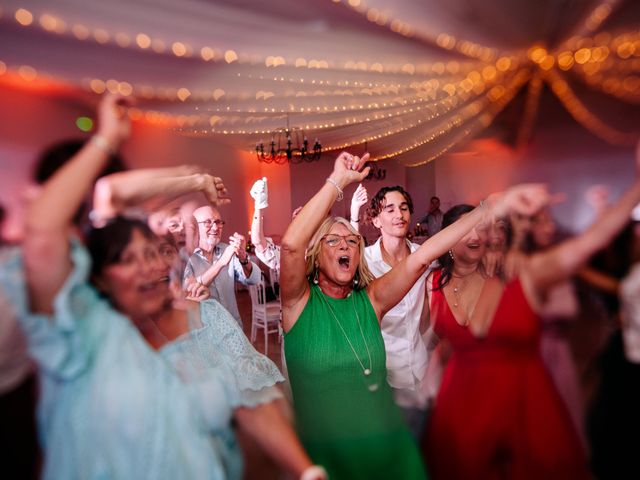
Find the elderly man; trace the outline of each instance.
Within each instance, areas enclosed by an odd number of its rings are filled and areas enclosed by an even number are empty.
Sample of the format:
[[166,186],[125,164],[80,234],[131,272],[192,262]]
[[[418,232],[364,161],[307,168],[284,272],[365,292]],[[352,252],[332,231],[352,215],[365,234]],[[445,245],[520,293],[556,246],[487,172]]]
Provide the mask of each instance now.
[[242,328],[242,323],[236,301],[234,283],[237,281],[245,285],[251,285],[259,283],[261,276],[260,268],[250,260],[246,251],[246,239],[241,235],[235,232],[229,239],[229,245],[221,241],[224,223],[218,210],[210,206],[205,206],[194,210],[193,215],[198,225],[199,245],[189,259],[184,274],[184,282],[187,286],[194,282],[209,287],[211,297],[219,301],[234,317]]

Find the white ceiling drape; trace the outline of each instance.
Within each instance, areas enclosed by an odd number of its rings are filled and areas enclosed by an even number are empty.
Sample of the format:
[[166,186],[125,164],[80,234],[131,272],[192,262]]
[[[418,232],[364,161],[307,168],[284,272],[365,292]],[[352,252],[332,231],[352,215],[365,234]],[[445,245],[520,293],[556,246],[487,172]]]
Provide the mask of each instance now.
[[304,128],[310,140],[320,138],[324,150],[366,147],[375,159],[393,158],[409,167],[430,161],[486,129],[504,109],[520,103],[517,121],[518,138],[526,140],[535,124],[539,103],[547,88],[578,122],[611,143],[628,144],[636,139],[640,109],[640,2],[632,0],[365,0],[270,0],[184,0],[92,1],[82,0],[3,0],[0,4],[0,83],[85,98],[109,90],[137,96],[139,102],[131,114],[134,120],[160,124],[188,135],[213,135],[237,147],[252,150],[259,140],[268,145],[271,131],[288,123]]

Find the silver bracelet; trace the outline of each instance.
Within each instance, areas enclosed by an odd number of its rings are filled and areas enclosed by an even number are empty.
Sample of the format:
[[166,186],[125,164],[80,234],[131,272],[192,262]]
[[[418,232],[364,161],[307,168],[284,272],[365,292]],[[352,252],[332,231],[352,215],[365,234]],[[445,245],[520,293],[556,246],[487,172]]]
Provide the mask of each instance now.
[[99,148],[109,155],[117,155],[117,149],[112,145],[109,142],[104,136],[97,134],[92,136],[90,141]]
[[313,465],[306,468],[302,473],[299,480],[315,480],[319,478],[322,479],[328,479],[328,475],[326,471],[322,466],[317,465]]
[[339,186],[336,181],[335,182],[332,178],[328,177],[326,180],[326,181],[334,186],[338,192],[337,201],[341,201],[344,197],[343,191]]

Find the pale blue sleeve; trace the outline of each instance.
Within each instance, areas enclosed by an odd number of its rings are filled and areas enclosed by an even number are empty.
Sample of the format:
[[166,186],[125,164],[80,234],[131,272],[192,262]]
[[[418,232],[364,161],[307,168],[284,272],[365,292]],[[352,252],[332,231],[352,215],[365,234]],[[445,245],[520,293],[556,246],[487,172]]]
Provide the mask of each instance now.
[[60,378],[70,378],[81,374],[88,366],[99,339],[107,326],[108,321],[97,321],[103,312],[106,317],[111,309],[106,302],[100,299],[96,291],[86,281],[90,266],[88,252],[78,243],[72,243],[71,258],[74,268],[54,299],[52,315],[35,314],[29,311],[27,293],[24,275],[22,252],[17,249],[0,260],[1,268],[0,283],[8,294],[15,312],[28,341],[30,353],[43,369]]
[[210,358],[216,358],[218,352],[222,357],[223,361],[233,375],[233,386],[229,389],[230,401],[233,407],[245,406],[252,407],[283,397],[276,384],[284,381],[284,378],[275,364],[267,357],[256,351],[233,317],[216,301],[206,301],[201,303],[201,317],[206,328],[202,330],[207,336],[197,340],[204,355]]

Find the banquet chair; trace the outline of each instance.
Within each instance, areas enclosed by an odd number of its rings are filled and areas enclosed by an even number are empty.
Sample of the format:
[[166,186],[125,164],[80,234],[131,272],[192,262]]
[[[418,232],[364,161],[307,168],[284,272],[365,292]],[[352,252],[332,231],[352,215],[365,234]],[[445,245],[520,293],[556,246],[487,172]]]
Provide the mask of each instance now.
[[252,306],[251,342],[256,342],[257,333],[258,329],[262,329],[264,333],[265,351],[266,356],[268,353],[268,335],[272,333],[277,333],[279,343],[281,340],[282,331],[280,326],[281,318],[281,306],[280,301],[273,301],[267,302],[266,297],[264,279],[255,285],[248,285]]
[[279,277],[280,273],[279,269],[275,269],[271,268],[269,270],[269,279],[271,287],[278,300],[280,299],[279,290]]

